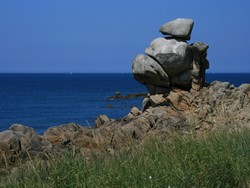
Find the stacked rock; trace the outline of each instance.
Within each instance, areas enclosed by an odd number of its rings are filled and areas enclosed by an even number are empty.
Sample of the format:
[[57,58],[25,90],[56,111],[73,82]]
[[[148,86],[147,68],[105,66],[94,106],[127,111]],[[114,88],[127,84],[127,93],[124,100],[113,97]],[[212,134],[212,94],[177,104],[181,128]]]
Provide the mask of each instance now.
[[161,37],[153,40],[150,45],[145,51],[146,55],[142,54],[137,55],[133,61],[132,70],[134,78],[139,82],[147,86],[150,94],[158,94],[167,93],[172,86],[198,91],[205,85],[205,69],[209,68],[209,63],[206,58],[208,46],[201,42],[191,44],[187,44],[187,40],[190,40],[194,22],[192,19],[179,18],[162,25],[159,31],[166,37]]

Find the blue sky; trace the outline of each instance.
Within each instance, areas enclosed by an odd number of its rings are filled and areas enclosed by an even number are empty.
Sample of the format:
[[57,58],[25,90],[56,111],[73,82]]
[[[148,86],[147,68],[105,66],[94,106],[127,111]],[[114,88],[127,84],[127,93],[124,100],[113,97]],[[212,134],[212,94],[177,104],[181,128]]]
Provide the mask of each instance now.
[[153,39],[162,36],[159,29],[162,24],[178,17],[185,18],[192,18],[195,22],[190,43],[198,41],[202,41],[209,44],[208,57],[211,66],[208,72],[250,72],[250,0],[231,1],[233,0],[221,1],[216,0],[204,1],[193,0],[189,1],[185,0],[174,1],[162,0],[146,0],[142,1],[130,0],[123,1],[111,0],[93,0],[89,1],[81,0],[44,0],[40,1],[30,0],[0,0],[0,72],[19,72],[23,73],[30,72],[47,72],[51,73],[64,72],[78,72],[82,73],[91,72],[131,72],[131,63],[134,57],[139,53],[143,53]]

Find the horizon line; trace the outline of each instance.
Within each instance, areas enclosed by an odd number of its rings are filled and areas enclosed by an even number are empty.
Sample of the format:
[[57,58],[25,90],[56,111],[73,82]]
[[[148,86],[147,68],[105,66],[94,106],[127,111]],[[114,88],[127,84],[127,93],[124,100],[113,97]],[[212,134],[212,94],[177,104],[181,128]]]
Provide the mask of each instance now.
[[[132,74],[132,72],[0,72],[0,74]],[[212,74],[223,74],[221,73],[228,74],[250,74],[250,72],[207,72],[205,73]]]

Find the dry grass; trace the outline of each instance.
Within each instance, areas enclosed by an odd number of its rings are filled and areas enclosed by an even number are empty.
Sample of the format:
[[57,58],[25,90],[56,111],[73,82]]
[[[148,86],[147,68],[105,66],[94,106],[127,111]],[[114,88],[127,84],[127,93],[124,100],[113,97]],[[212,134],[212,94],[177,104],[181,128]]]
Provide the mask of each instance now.
[[160,139],[156,138],[149,139],[142,146],[132,145],[126,150],[112,154],[107,152],[93,153],[87,161],[83,156],[82,152],[78,151],[74,154],[67,152],[63,153],[61,158],[53,158],[48,161],[32,161],[24,166],[21,165],[12,176],[6,177],[1,177],[0,183],[0,187],[169,187],[249,187],[250,177],[250,131],[246,130],[241,132],[231,133],[224,131],[209,135],[205,138],[190,135],[184,136],[177,135]]

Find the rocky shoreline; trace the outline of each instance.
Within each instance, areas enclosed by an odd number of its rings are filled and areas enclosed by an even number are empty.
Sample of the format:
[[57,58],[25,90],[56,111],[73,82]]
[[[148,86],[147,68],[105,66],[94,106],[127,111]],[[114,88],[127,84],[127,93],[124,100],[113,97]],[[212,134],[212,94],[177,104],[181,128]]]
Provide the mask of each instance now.
[[196,136],[206,135],[207,132],[214,131],[222,128],[226,128],[230,131],[239,131],[250,127],[250,84],[243,84],[239,87],[235,87],[227,82],[216,81],[209,84],[205,84],[205,71],[208,67],[208,62],[206,59],[206,53],[208,46],[201,42],[188,45],[184,40],[189,40],[193,26],[193,21],[189,19],[178,19],[165,24],[161,28],[162,34],[170,34],[172,38],[163,38],[155,44],[155,40],[146,51],[149,56],[141,55],[137,56],[133,62],[133,74],[136,80],[145,85],[149,89],[149,94],[142,94],[126,96],[117,93],[109,100],[118,99],[124,99],[132,97],[145,97],[143,101],[141,110],[135,107],[124,117],[118,120],[111,119],[105,115],[98,116],[93,127],[84,127],[74,123],[48,128],[43,135],[38,135],[33,128],[24,125],[14,124],[7,130],[0,132],[0,171],[4,171],[8,167],[12,167],[20,162],[25,162],[31,159],[38,158],[46,160],[52,155],[59,155],[66,149],[75,152],[80,150],[86,157],[92,152],[106,150],[112,154],[120,149],[128,147],[133,142],[140,144],[150,137],[155,136],[159,137],[164,136],[164,140],[173,133],[186,134],[193,134]]
[[217,81],[210,84],[212,85],[202,88],[200,92],[190,92],[176,88],[172,88],[171,92],[167,95],[161,94],[152,95],[144,99],[144,110],[142,111],[134,107],[131,110],[127,115],[120,120],[112,120],[105,115],[101,115],[96,119],[94,127],[83,127],[80,125],[72,123],[58,126],[47,129],[43,135],[39,135],[30,127],[17,124],[13,125],[7,130],[0,133],[0,149],[1,153],[0,160],[0,167],[3,168],[7,165],[12,166],[16,164],[20,159],[25,162],[31,158],[39,157],[46,159],[48,156],[59,153],[66,148],[72,150],[80,149],[85,152],[106,150],[113,152],[130,145],[128,144],[132,141],[140,143],[151,136],[155,136],[168,135],[175,132],[183,134],[194,134],[201,135],[205,134],[209,131],[215,131],[224,127],[231,131],[240,130],[243,128],[250,128],[250,84],[243,84],[239,87],[235,87],[227,82],[221,82]]

